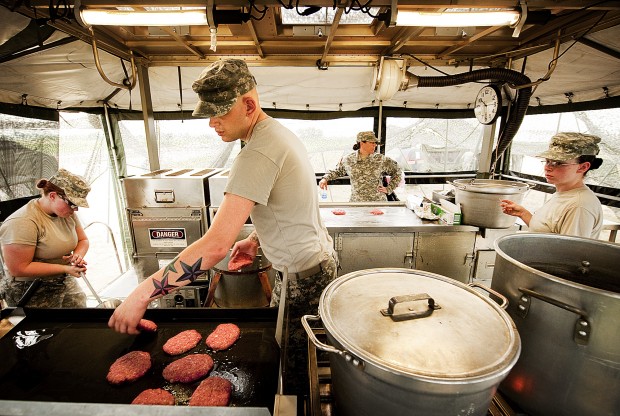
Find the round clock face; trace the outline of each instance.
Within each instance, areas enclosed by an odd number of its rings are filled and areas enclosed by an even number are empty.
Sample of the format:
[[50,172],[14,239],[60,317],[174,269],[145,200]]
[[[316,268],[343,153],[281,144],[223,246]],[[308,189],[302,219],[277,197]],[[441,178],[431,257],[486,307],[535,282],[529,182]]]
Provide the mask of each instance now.
[[497,118],[501,109],[501,93],[498,87],[491,85],[487,85],[482,88],[477,95],[474,110],[475,115],[479,122],[485,124],[492,124]]

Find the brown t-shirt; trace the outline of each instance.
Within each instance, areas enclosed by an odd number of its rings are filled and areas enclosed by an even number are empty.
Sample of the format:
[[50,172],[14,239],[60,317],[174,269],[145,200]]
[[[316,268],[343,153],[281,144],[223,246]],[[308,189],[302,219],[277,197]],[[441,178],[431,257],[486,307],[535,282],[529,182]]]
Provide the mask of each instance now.
[[76,246],[78,241],[76,226],[80,224],[79,220],[75,214],[67,218],[54,217],[47,214],[41,209],[37,199],[31,201],[8,217],[0,227],[0,243],[4,246],[14,244],[36,246],[33,261],[62,264],[62,256],[69,254]]

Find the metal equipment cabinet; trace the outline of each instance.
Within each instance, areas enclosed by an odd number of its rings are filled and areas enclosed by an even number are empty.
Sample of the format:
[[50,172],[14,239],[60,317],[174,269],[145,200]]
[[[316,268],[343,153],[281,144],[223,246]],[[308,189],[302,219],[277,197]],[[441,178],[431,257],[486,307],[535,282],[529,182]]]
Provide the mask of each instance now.
[[[347,213],[338,217],[331,212],[335,208],[321,207],[321,216],[330,234],[334,240],[334,247],[338,254],[340,263],[339,276],[362,269],[397,267],[423,270],[439,274],[466,283],[470,281],[473,264],[477,227],[462,225],[451,226],[431,221],[422,220],[400,203],[378,206],[376,204],[351,203],[337,207]],[[383,211],[384,215],[374,216],[369,212],[375,207]]]

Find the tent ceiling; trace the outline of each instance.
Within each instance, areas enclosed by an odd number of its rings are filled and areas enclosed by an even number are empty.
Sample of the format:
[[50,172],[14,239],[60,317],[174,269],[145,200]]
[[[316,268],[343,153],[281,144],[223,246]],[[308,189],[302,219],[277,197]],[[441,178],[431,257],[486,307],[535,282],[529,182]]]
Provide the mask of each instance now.
[[[257,79],[263,107],[302,110],[353,110],[378,104],[370,90],[376,66],[381,56],[401,56],[407,59],[410,72],[420,76],[439,76],[434,67],[449,74],[487,67],[508,67],[524,73],[534,81],[545,75],[552,60],[555,40],[560,37],[560,58],[549,80],[540,84],[532,96],[531,105],[547,105],[596,100],[620,94],[620,1],[590,2],[578,0],[531,0],[527,2],[529,14],[547,10],[552,18],[545,24],[526,24],[518,37],[513,37],[513,29],[506,27],[466,27],[455,29],[427,27],[387,27],[375,18],[370,25],[327,24],[322,27],[324,36],[316,36],[314,26],[282,24],[281,3],[274,0],[254,2],[258,9],[267,8],[263,19],[237,24],[218,24],[216,52],[210,51],[209,27],[140,27],[98,26],[94,29],[103,71],[110,80],[121,82],[131,70],[128,58],[131,50],[138,64],[148,68],[154,111],[192,111],[197,98],[190,85],[206,65],[225,56],[246,59]],[[2,0],[0,20],[6,22],[0,30],[0,102],[34,105],[54,108],[99,107],[105,101],[118,108],[141,110],[140,90],[119,90],[105,82],[97,71],[91,45],[91,33],[61,9],[65,3],[71,12],[73,1],[58,2],[54,21],[45,22],[57,30],[39,47],[26,46],[28,37],[36,39],[37,32],[28,31],[32,18],[43,19],[50,17],[48,0]],[[464,109],[472,106],[479,84],[470,83],[451,87],[433,88],[414,88],[398,93],[384,105],[412,108]],[[426,10],[440,10],[450,7],[514,7],[515,1],[494,0],[402,1],[397,5]],[[214,1],[217,10],[240,10],[251,3],[239,0]],[[169,3],[164,1],[131,0],[114,4],[130,4],[136,8]],[[385,9],[391,2],[387,0],[373,0],[369,5]],[[179,0],[173,5],[206,5],[192,0]],[[335,3],[317,0],[312,5],[330,7]],[[351,2],[339,2],[342,11],[350,10]],[[88,4],[109,4],[103,0],[90,0]]]

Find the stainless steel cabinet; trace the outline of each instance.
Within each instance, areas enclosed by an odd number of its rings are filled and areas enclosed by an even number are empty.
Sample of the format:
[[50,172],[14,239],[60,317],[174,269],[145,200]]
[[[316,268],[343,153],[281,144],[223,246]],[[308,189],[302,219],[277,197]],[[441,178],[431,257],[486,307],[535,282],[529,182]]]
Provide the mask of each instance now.
[[469,282],[473,260],[476,232],[432,232],[398,233],[373,232],[369,233],[333,233],[335,248],[339,256],[341,269],[338,274],[342,275],[359,270],[375,268],[388,268],[392,267],[418,269],[428,271],[452,278],[465,283]]
[[340,233],[335,236],[334,244],[339,255],[340,267],[339,275],[363,269],[392,267],[407,268],[412,268],[412,253],[414,233],[377,233]]
[[415,269],[427,271],[449,277],[464,283],[468,283],[470,279],[471,271],[473,265],[476,234],[475,232],[445,232],[441,233],[437,232],[420,232],[416,234],[414,253],[415,263]]

